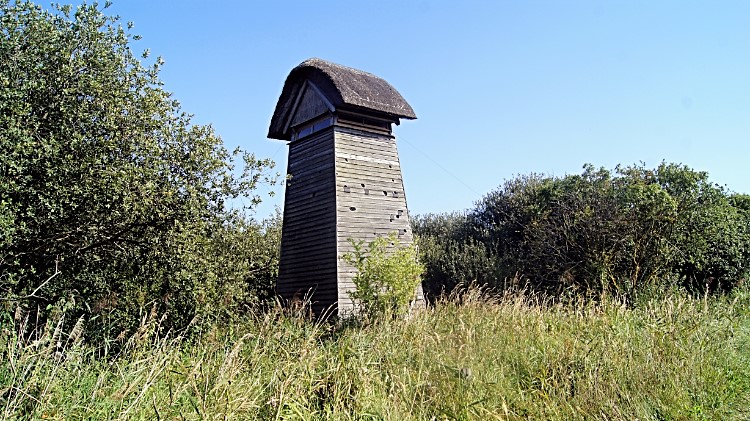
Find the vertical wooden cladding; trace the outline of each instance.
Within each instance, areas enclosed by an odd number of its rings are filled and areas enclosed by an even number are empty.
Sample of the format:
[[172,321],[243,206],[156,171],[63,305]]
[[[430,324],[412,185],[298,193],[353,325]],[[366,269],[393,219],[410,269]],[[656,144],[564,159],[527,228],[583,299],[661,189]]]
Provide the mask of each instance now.
[[288,172],[292,178],[287,181],[281,245],[281,252],[277,293],[287,300],[292,300],[310,294],[313,310],[317,314],[336,302],[338,297],[336,285],[337,267],[335,223],[335,179],[333,129],[329,128],[313,135],[289,144],[289,159]]
[[340,313],[353,310],[353,304],[349,294],[354,288],[352,280],[356,272],[352,266],[341,260],[341,256],[353,249],[349,239],[368,243],[377,237],[395,233],[402,244],[408,244],[413,242],[396,143],[392,136],[344,127],[336,127],[335,135],[336,197],[336,240],[338,251],[338,306]]
[[326,113],[330,110],[325,102],[325,98],[321,97],[317,90],[311,82],[306,82],[303,87],[303,91],[300,95],[298,102],[296,105],[295,112],[291,117],[290,126],[294,127]]

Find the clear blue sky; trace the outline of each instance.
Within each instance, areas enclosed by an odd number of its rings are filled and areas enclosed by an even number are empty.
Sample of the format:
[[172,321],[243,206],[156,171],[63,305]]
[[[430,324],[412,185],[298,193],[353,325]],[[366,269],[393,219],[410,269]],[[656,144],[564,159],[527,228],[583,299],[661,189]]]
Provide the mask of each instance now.
[[[277,162],[279,172],[286,172],[286,143],[266,139],[269,122],[286,76],[293,67],[307,58],[318,57],[373,73],[389,81],[413,107],[419,119],[404,122],[395,129],[411,214],[469,209],[475,201],[513,176],[532,172],[559,175],[579,173],[585,163],[608,167],[641,162],[652,168],[664,160],[708,171],[713,181],[737,192],[750,193],[750,23],[750,1],[699,1],[357,1],[174,1],[116,0],[108,12],[135,23],[134,32],[144,37],[134,45],[137,51],[148,48],[166,62],[160,77],[198,124],[211,123],[229,147],[240,146]],[[256,215],[263,218],[283,203],[283,189],[279,187],[275,198],[266,199]]]

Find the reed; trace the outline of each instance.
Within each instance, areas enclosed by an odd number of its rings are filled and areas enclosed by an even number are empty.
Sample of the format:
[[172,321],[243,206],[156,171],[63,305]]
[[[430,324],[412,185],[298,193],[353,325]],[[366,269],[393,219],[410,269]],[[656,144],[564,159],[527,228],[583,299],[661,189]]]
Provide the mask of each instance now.
[[61,331],[63,315],[31,339],[18,334],[26,322],[17,320],[2,327],[0,374],[0,413],[3,419],[302,419],[387,419],[749,419],[750,400],[750,292],[737,290],[732,296],[698,298],[677,293],[663,294],[629,306],[607,297],[595,302],[552,303],[521,292],[492,297],[475,288],[441,301],[406,318],[385,318],[365,323],[320,324],[278,308],[231,325],[217,326],[189,340],[178,335],[157,339],[147,325],[159,322],[153,316],[130,338],[120,355],[101,358],[101,350],[80,340],[83,319],[66,332]]

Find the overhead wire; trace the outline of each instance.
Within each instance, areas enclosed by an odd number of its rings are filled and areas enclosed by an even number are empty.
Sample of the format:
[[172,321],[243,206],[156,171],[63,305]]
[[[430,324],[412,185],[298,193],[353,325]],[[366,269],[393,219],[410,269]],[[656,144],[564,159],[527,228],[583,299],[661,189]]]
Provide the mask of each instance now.
[[423,151],[410,142],[404,139],[400,139],[398,140],[407,144],[412,148],[421,154],[435,165],[468,189],[472,192],[478,196],[482,196],[483,194],[478,192],[471,186],[438,162]]

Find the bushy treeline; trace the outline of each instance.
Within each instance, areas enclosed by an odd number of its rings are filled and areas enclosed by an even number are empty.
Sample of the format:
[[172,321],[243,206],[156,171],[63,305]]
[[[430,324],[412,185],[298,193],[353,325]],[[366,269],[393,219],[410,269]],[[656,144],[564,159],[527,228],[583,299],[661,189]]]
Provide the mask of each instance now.
[[[148,59],[148,49],[139,58],[131,49],[137,37],[95,5],[57,6],[52,12],[30,2],[0,0],[0,311],[0,324],[13,320],[16,325],[42,327],[50,316],[71,325],[85,319],[89,338],[123,338],[147,320],[157,319],[161,330],[182,330],[196,320],[222,320],[245,312],[272,297],[277,273],[281,224],[279,215],[261,223],[246,216],[260,200],[257,185],[274,182],[273,163],[241,151],[229,152],[210,126],[196,126],[164,87],[158,76],[162,61]],[[477,281],[497,287],[519,281],[543,291],[632,293],[666,279],[697,291],[730,289],[747,277],[750,260],[750,196],[731,194],[708,181],[708,175],[682,166],[664,164],[653,170],[637,166],[608,170],[586,167],[582,174],[558,178],[534,175],[516,178],[481,200],[472,211],[461,214],[423,216],[414,220],[426,269],[426,290],[433,295],[460,282]],[[232,208],[242,202],[246,209]]]
[[162,59],[149,60],[147,50],[138,58],[131,48],[137,37],[95,5],[59,6],[51,12],[29,2],[0,0],[0,185],[0,321],[29,317],[42,325],[51,312],[64,311],[71,323],[84,315],[90,334],[113,338],[137,326],[149,314],[159,314],[164,329],[182,329],[198,316],[218,318],[257,303],[271,292],[277,269],[280,217],[261,223],[248,218],[246,209],[236,209],[241,202],[251,209],[260,201],[256,189],[260,183],[273,183],[272,163],[241,151],[228,152],[210,126],[195,125],[158,79]]
[[553,177],[538,175],[518,176],[484,197],[468,212],[415,217],[413,224],[415,233],[419,236],[421,257],[427,268],[425,283],[427,291],[434,295],[459,283],[475,281],[498,288],[521,283],[525,287],[544,292],[597,294],[609,292],[627,295],[665,283],[682,286],[694,292],[729,290],[746,279],[750,270],[750,196],[732,193],[709,181],[708,174],[680,165],[663,163],[653,170],[640,165],[617,167],[612,171],[587,165],[580,175]]

